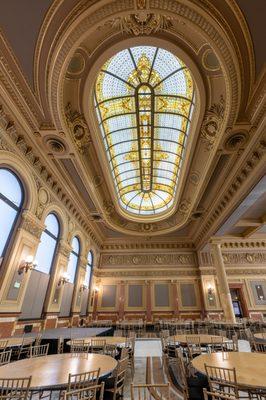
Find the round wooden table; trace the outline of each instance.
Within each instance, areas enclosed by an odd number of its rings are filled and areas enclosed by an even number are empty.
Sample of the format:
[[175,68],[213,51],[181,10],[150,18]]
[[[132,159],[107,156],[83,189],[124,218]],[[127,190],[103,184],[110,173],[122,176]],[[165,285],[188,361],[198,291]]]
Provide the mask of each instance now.
[[171,336],[169,339],[170,341],[186,345],[187,343],[187,338],[194,337],[199,337],[200,339],[200,343],[203,344],[221,343],[224,342],[230,342],[230,339],[223,337],[215,335],[201,334],[181,334],[183,335],[179,335]]
[[[7,347],[17,347],[22,345],[23,341],[23,337],[9,337],[5,338],[0,338],[0,342],[3,342],[7,341]],[[36,338],[34,337],[25,337],[24,339],[28,345],[34,342]]]
[[[98,336],[96,337],[87,337],[75,339],[73,340],[77,340],[80,341],[84,340],[85,344],[91,344],[91,341],[94,340],[105,340],[107,345],[115,345],[119,346],[120,345],[124,345],[126,341],[126,338],[124,337],[116,337],[108,336],[102,337]],[[69,345],[71,344],[71,341],[67,341],[66,344]]]
[[236,373],[237,381],[240,387],[251,388],[255,388],[266,389],[266,354],[260,353],[238,352],[220,352],[214,353],[201,355],[193,359],[192,364],[195,369],[204,374],[206,374],[204,364],[219,367],[232,368],[236,368]]
[[254,334],[254,338],[261,342],[266,342],[266,333],[264,332],[260,333],[256,333]]
[[69,373],[74,374],[100,369],[100,378],[110,374],[117,367],[117,361],[112,357],[104,355],[90,353],[75,355],[65,353],[63,354],[51,355],[40,357],[26,359],[14,362],[0,367],[0,379],[6,378],[32,377],[30,390],[55,389],[63,388],[67,386]]

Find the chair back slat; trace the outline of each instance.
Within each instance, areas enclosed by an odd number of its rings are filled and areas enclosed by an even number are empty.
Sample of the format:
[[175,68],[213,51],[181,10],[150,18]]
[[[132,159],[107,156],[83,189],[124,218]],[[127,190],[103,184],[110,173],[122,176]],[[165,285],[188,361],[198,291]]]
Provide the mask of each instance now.
[[98,385],[100,371],[100,367],[99,369],[86,372],[77,374],[69,374],[68,381],[68,391],[78,390],[79,389],[95,385]]
[[0,377],[0,400],[10,399],[11,400],[15,399],[16,400],[27,400],[29,395],[29,390],[31,382],[31,377],[26,377],[28,378],[5,379],[1,379]]
[[104,382],[99,385],[95,385],[87,387],[77,390],[66,391],[64,394],[64,400],[103,400],[104,392]]

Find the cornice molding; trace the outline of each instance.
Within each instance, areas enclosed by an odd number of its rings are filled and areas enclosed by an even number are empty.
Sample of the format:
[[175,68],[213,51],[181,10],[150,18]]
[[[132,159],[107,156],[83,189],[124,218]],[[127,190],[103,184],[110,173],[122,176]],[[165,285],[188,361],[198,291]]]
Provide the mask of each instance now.
[[164,243],[156,243],[152,242],[152,243],[147,242],[137,243],[124,243],[123,242],[119,243],[103,244],[101,247],[101,252],[103,253],[107,252],[111,250],[115,251],[128,250],[135,250],[133,249],[140,250],[163,250],[170,249],[168,250],[177,249],[194,249],[194,247],[193,243],[189,242],[171,243],[172,242]]

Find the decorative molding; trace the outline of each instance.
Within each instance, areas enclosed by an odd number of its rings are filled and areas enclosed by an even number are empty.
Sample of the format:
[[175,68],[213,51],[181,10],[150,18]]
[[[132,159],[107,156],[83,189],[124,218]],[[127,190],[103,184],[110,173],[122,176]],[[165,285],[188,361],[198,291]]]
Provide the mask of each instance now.
[[133,14],[129,14],[128,16],[115,18],[104,24],[109,25],[114,28],[118,28],[122,33],[126,34],[130,34],[135,36],[144,35],[148,35],[153,34],[160,31],[169,30],[173,26],[172,22],[172,18],[166,15],[151,12],[144,9],[140,11]]
[[186,270],[152,270],[136,271],[132,270],[122,271],[113,271],[99,270],[98,268],[97,272],[95,271],[94,270],[94,275],[95,277],[104,278],[111,277],[109,278],[141,277],[139,278],[148,277],[161,277],[165,278],[170,277],[180,277],[182,276],[187,277],[198,277],[200,272],[196,269],[190,270],[184,269]]
[[262,269],[240,269],[242,270],[236,269],[227,269],[226,273],[230,276],[231,275],[250,275],[253,277],[255,277],[257,275],[262,275],[266,276],[266,273],[265,268],[260,268]]
[[21,224],[19,228],[24,230],[28,232],[32,235],[38,239],[40,239],[42,233],[45,228],[45,225],[41,223],[40,222],[36,217],[36,216],[32,214],[27,211],[24,211],[22,214],[22,220]]
[[222,255],[223,259],[225,265],[232,264],[266,264],[266,252],[260,253],[261,252],[257,252],[251,253],[252,252],[240,253],[224,253],[223,251]]
[[254,240],[246,241],[243,239],[242,239],[238,241],[231,241],[229,242],[227,241],[221,244],[222,249],[239,249],[248,248],[256,250],[254,249],[258,248],[266,248],[266,240]]
[[192,266],[196,265],[195,258],[193,253],[189,254],[183,253],[185,254],[121,254],[117,255],[109,254],[102,254],[100,264],[102,266],[113,266],[144,265],[176,265],[174,266],[185,265]]
[[194,247],[193,243],[189,242],[157,243],[142,242],[138,243],[134,242],[133,243],[129,243],[123,242],[125,243],[118,243],[104,244],[100,247],[102,251],[107,251],[114,250],[112,251],[131,250],[163,250],[170,249],[168,250],[175,249],[193,249]]
[[72,249],[71,245],[65,241],[64,240],[60,240],[58,248],[58,253],[62,255],[67,258],[68,258]]
[[91,142],[91,137],[89,129],[84,117],[84,116],[77,111],[72,109],[70,101],[65,108],[65,115],[68,127],[71,133],[72,138],[78,149],[81,154],[83,155],[88,148]]
[[210,108],[205,114],[201,129],[201,137],[206,144],[206,149],[210,151],[213,147],[219,132],[221,128],[224,115],[225,107],[225,102],[223,96],[220,97],[220,102],[213,104]]

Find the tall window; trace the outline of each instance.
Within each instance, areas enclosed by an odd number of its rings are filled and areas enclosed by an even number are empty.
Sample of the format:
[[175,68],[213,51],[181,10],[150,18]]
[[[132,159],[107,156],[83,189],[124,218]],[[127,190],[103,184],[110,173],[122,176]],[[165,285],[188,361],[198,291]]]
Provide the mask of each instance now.
[[17,218],[21,210],[23,199],[24,194],[21,182],[15,174],[9,170],[5,168],[0,168],[0,231],[0,258],[3,257],[8,244]]
[[49,274],[53,263],[54,258],[59,236],[60,228],[59,222],[55,214],[51,213],[46,218],[45,223],[46,227],[41,236],[41,239],[35,258],[37,266],[35,269],[44,273]]
[[88,261],[87,263],[85,279],[85,283],[89,289],[90,284],[91,274],[93,266],[93,255],[92,251],[89,251],[87,261]]
[[72,250],[70,254],[70,258],[69,259],[67,272],[69,276],[69,281],[70,283],[74,283],[75,279],[76,271],[78,263],[79,256],[80,250],[80,243],[78,238],[76,237],[74,237],[72,241]]

